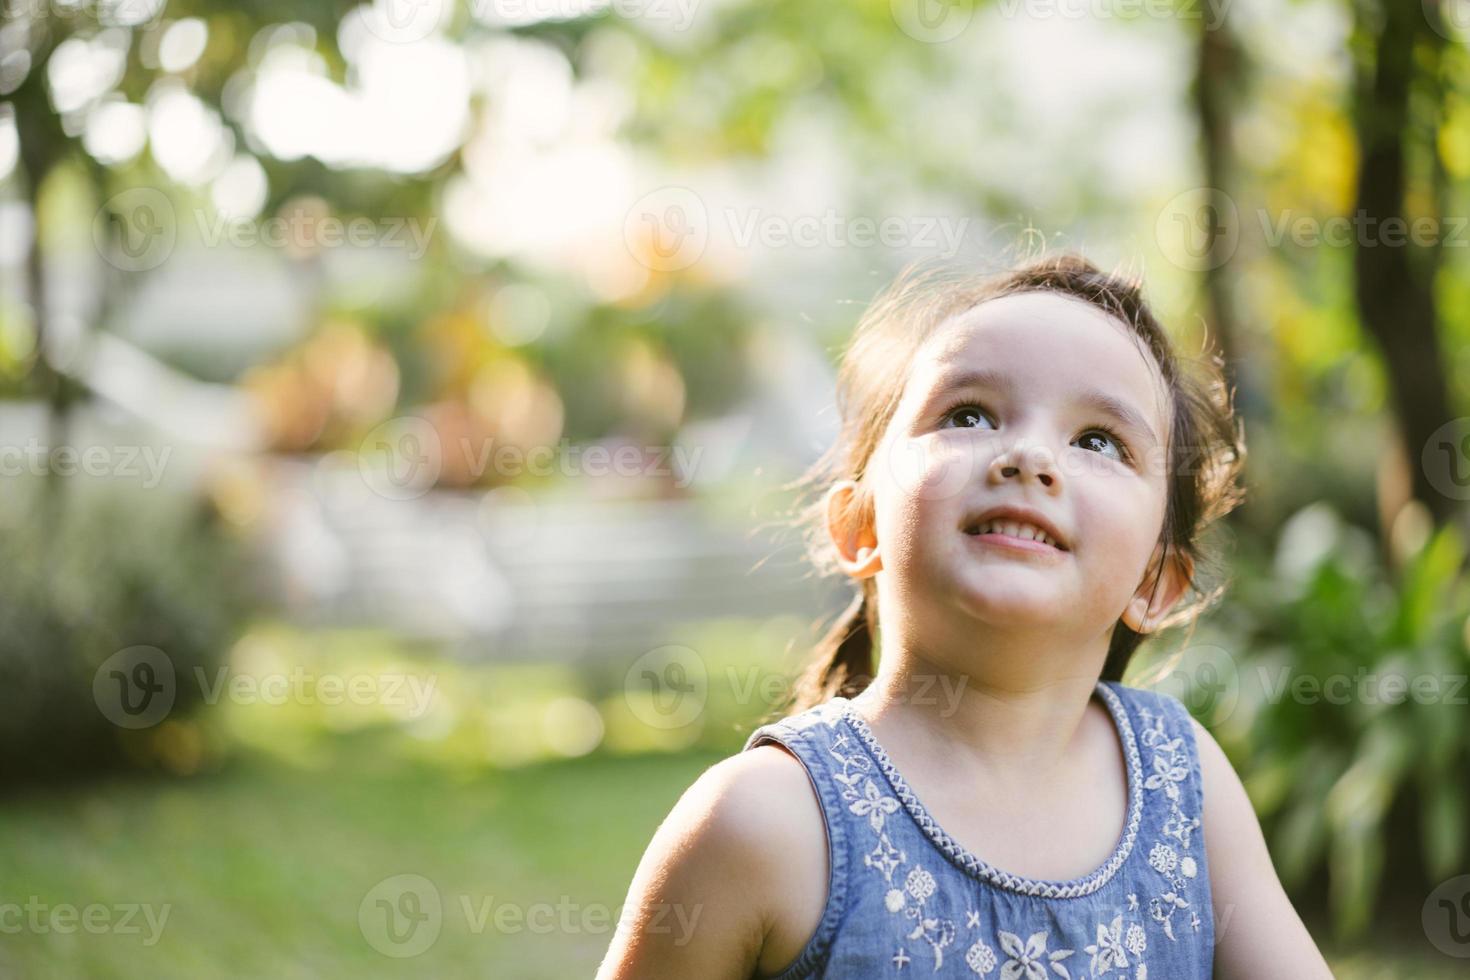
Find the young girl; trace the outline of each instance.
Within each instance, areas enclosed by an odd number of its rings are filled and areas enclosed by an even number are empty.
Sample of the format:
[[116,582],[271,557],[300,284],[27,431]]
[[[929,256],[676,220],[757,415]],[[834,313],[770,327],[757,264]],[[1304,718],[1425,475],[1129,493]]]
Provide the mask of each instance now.
[[1119,683],[1142,636],[1183,618],[1173,609],[1187,590],[1208,603],[1196,580],[1204,531],[1239,502],[1244,446],[1213,359],[1187,374],[1136,285],[1069,255],[1039,259],[997,279],[977,282],[943,273],[906,273],[863,315],[839,375],[840,441],[808,477],[823,493],[810,509],[820,559],[853,579],[859,590],[802,679],[792,716],[754,731],[743,752],[710,768],[679,801],[644,854],[601,978],[900,977],[909,974],[1010,979],[1089,978],[1330,978],[1328,968],[1280,886],[1246,793],[1218,745],[1172,696]]

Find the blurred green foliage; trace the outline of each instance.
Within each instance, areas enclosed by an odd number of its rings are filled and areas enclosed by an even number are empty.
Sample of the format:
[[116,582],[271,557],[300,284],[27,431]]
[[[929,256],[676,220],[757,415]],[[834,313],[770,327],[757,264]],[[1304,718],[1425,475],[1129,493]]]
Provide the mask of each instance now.
[[1470,678],[1470,577],[1463,568],[1464,545],[1455,526],[1407,531],[1387,561],[1372,534],[1346,521],[1328,504],[1318,502],[1289,519],[1272,550],[1248,544],[1237,558],[1231,601],[1212,618],[1209,642],[1181,650],[1174,668],[1186,701],[1222,744],[1240,772],[1265,827],[1282,882],[1299,899],[1325,886],[1339,935],[1358,936],[1385,906],[1400,900],[1417,905],[1442,879],[1464,872],[1469,841],[1464,774],[1470,767],[1470,733],[1465,724]]
[[[169,721],[157,728],[131,732],[112,725],[94,698],[93,676],[104,661],[124,648],[146,645],[165,651],[179,676],[190,677],[195,668],[212,670],[221,662],[253,605],[247,551],[218,526],[207,509],[184,506],[153,491],[129,491],[116,484],[71,494],[40,479],[10,476],[0,514],[0,736],[0,763],[12,779],[42,779],[121,764],[189,766],[187,717],[203,696],[198,684],[180,683]],[[43,505],[41,494],[64,496],[65,507],[53,497]]]

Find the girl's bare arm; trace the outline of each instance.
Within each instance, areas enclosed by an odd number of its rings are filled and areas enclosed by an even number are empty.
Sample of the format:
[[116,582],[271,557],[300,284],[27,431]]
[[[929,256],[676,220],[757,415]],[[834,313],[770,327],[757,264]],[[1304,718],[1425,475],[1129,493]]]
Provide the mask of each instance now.
[[1239,778],[1215,739],[1195,720],[1194,729],[1201,763],[1204,804],[1204,831],[1216,926],[1215,970],[1220,980],[1267,980],[1274,979],[1331,980],[1331,972],[1280,883],[1254,810]]

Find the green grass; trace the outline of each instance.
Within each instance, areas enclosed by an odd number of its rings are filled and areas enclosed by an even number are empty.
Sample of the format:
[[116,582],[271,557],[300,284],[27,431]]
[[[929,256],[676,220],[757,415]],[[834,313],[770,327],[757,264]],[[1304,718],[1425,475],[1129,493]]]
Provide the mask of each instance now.
[[[387,772],[366,754],[360,766],[345,765],[328,774],[284,768],[275,760],[246,762],[219,774],[182,781],[114,781],[8,801],[0,815],[4,901],[25,903],[33,895],[46,903],[171,906],[160,936],[150,947],[146,925],[135,935],[23,931],[0,939],[0,974],[16,977],[165,978],[238,977],[566,977],[592,974],[611,938],[610,926],[598,927],[598,905],[614,914],[648,837],[682,791],[716,757],[709,755],[602,757],[539,765],[465,780],[428,767],[398,766]],[[415,874],[431,880],[443,900],[441,934],[429,949],[411,958],[390,958],[371,946],[358,923],[359,906],[374,884],[398,874]],[[502,904],[567,906],[570,931],[498,931],[492,915]],[[477,928],[475,917],[487,906],[492,916]]]

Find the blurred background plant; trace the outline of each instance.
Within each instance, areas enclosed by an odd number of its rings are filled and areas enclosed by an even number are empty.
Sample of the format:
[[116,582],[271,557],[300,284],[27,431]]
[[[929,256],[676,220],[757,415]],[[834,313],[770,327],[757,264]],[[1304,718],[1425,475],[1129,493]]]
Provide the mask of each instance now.
[[1346,522],[1329,502],[1318,501],[1289,518],[1271,553],[1245,548],[1236,562],[1233,600],[1212,622],[1212,642],[1168,661],[1196,715],[1214,732],[1240,772],[1264,825],[1284,883],[1297,895],[1327,904],[1340,935],[1358,935],[1389,909],[1418,906],[1432,884],[1462,872],[1467,857],[1466,788],[1459,776],[1470,762],[1470,745],[1462,723],[1470,663],[1470,577],[1466,576],[1461,532],[1453,524],[1434,529],[1424,511],[1410,508],[1387,561],[1369,531]]
[[[1467,878],[1466,713],[1450,691],[1466,674],[1465,467],[1470,464],[1470,292],[1464,234],[1470,207],[1470,17],[1464,4],[1273,0],[1121,4],[763,0],[543,4],[433,0],[301,5],[274,0],[3,0],[0,34],[0,732],[9,799],[0,813],[1,899],[173,903],[162,940],[29,930],[0,945],[0,976],[479,974],[558,977],[592,972],[608,932],[475,930],[456,898],[615,906],[652,831],[684,786],[781,704],[799,660],[844,590],[806,575],[799,544],[782,530],[787,485],[833,437],[832,362],[867,299],[915,258],[996,270],[1040,244],[1140,273],[1182,351],[1212,342],[1223,356],[1249,440],[1249,503],[1228,521],[1232,590],[1190,640],[1162,635],[1141,650],[1135,679],[1159,670],[1218,736],[1245,778],[1288,886],[1341,976],[1450,976],[1470,945],[1432,928],[1437,890]],[[449,909],[433,947],[415,958],[387,956],[358,912],[375,885],[407,870],[431,879]],[[94,688],[111,657],[156,649],[176,681],[166,716],[137,730],[111,724]],[[1371,703],[1361,676],[1439,680],[1439,698]],[[1337,677],[1352,679],[1346,701],[1322,697]],[[1429,233],[1391,237],[1389,219]]]
[[199,686],[184,685],[167,722],[141,731],[120,728],[98,709],[92,681],[105,660],[126,647],[147,645],[167,650],[177,672],[216,671],[253,607],[242,544],[224,535],[206,511],[162,506],[145,493],[108,488],[71,494],[50,524],[27,517],[39,508],[40,480],[7,477],[0,543],[0,574],[5,600],[0,612],[0,755],[11,784],[126,765],[189,774],[198,770],[205,750],[191,716],[201,702]]

